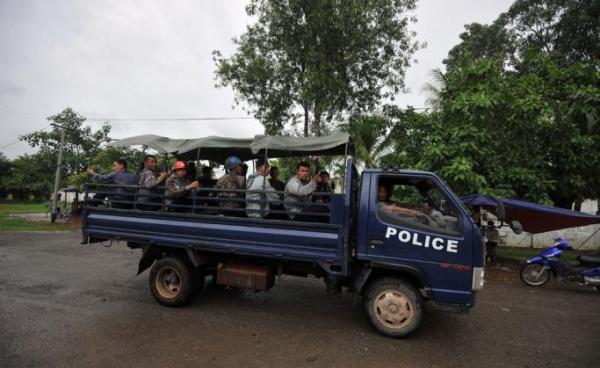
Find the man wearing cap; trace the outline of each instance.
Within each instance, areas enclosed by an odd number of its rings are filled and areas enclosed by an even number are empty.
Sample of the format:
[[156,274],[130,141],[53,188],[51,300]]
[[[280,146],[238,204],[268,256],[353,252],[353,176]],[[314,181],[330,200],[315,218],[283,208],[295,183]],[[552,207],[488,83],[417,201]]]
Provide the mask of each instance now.
[[[219,189],[223,189],[236,190],[245,189],[246,185],[245,175],[243,177],[243,171],[242,162],[237,156],[231,156],[225,160],[225,168],[229,172],[218,180],[216,186]],[[243,207],[243,193],[232,191],[228,191],[224,192],[219,192],[219,197],[223,198],[240,199],[231,201],[221,200],[219,202],[220,207],[224,208],[235,209]],[[231,211],[228,215],[239,216],[244,212],[238,211]]]
[[[176,161],[174,166],[172,175],[166,180],[165,187],[165,196],[168,205],[169,204],[180,206],[184,205],[191,206],[191,202],[188,197],[191,192],[199,187],[198,181],[191,182],[187,177],[187,172],[186,163],[183,161]],[[170,207],[170,209],[176,212],[184,212],[190,209],[183,207]]]
[[272,205],[280,205],[280,199],[278,195],[267,179],[269,172],[269,165],[267,161],[263,159],[258,159],[256,162],[256,171],[247,178],[247,189],[249,190],[246,194],[246,213],[248,217],[255,218],[268,217]]

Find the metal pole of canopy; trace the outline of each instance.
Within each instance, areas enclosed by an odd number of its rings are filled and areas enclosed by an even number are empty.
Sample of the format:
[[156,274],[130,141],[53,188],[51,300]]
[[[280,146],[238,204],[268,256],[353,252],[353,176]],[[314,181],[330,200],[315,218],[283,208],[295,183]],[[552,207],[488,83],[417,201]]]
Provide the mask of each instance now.
[[[266,184],[267,176],[264,176],[263,179],[262,192],[260,196],[260,211],[261,217],[265,216],[264,212],[266,207],[266,203],[264,203],[268,201],[265,190]],[[267,146],[265,147],[265,151],[264,155],[265,165],[268,161],[268,143],[270,142],[267,142]]]
[[194,173],[196,178],[197,179],[199,164],[199,159],[200,155],[201,147],[198,147],[197,151],[196,160],[196,169],[195,167],[196,172]]
[[344,166],[343,164],[344,170],[342,178],[342,188],[343,192],[345,192],[345,188],[346,172],[348,157],[348,149],[349,141],[347,141],[345,145]]

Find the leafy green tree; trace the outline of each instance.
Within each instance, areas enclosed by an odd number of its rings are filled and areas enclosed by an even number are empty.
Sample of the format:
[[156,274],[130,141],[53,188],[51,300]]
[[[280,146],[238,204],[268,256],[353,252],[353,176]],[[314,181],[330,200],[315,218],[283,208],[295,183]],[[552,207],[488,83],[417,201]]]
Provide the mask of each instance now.
[[445,177],[460,194],[478,192],[522,198],[569,208],[587,198],[598,198],[600,174],[600,134],[598,126],[600,94],[599,29],[600,3],[586,0],[518,0],[491,25],[470,24],[461,36],[461,42],[452,49],[445,61],[447,71],[436,75],[437,84],[427,87],[435,110],[420,117],[391,110],[398,142],[405,145],[406,137],[421,131],[414,125],[427,126],[428,133],[418,162],[410,162],[413,166],[437,171]]
[[9,172],[10,175],[2,177],[1,182],[3,187],[8,193],[12,193],[15,197],[23,199],[28,197],[29,195],[33,195],[37,197],[48,198],[53,182],[55,166],[55,162],[47,159],[38,154],[28,155],[27,154],[18,157],[11,162],[12,169]]
[[594,62],[600,58],[600,2],[592,0],[516,0],[511,7],[490,25],[474,23],[465,26],[466,31],[460,35],[461,42],[452,48],[444,62],[448,70],[461,63],[462,58],[477,60],[488,58],[501,58],[506,65],[519,69],[527,66],[523,61],[525,54],[531,50],[539,52],[549,57],[560,66],[567,66],[577,63]]
[[48,118],[51,124],[50,131],[41,130],[18,137],[23,141],[27,142],[31,147],[38,149],[35,154],[21,156],[14,160],[14,177],[9,181],[14,188],[19,188],[45,196],[51,192],[55,172],[61,133],[61,129],[65,128],[65,140],[62,170],[67,183],[73,183],[68,177],[80,175],[90,163],[92,159],[102,150],[101,146],[111,140],[108,136],[110,129],[110,124],[104,124],[99,130],[93,131],[90,127],[84,126],[85,118],[70,108],[67,108],[61,112]]
[[506,19],[501,17],[490,25],[484,25],[477,23],[473,23],[465,25],[465,31],[459,35],[461,42],[453,47],[449,52],[447,57],[443,62],[448,70],[460,65],[461,60],[479,60],[485,58],[498,58],[509,64],[514,63],[515,54],[517,46],[515,44],[515,35],[511,30],[506,28]]
[[340,119],[344,111],[358,113],[371,110],[384,98],[393,96],[404,89],[405,70],[410,64],[411,56],[421,45],[413,39],[415,34],[408,29],[410,23],[417,20],[408,13],[414,9],[416,0],[323,1],[301,0],[280,1],[252,0],[246,10],[248,15],[257,19],[241,37],[234,39],[238,51],[226,59],[219,51],[214,51],[218,86],[231,86],[236,92],[236,102],[245,101],[251,106],[255,117],[263,123],[267,134],[280,133],[289,124],[294,125],[303,120],[303,135],[319,135],[326,131],[332,122]]
[[7,183],[8,180],[12,174],[13,169],[13,165],[11,161],[0,151],[0,198],[4,198],[8,194],[9,190]]
[[500,16],[499,20],[506,23],[506,27],[516,35],[516,42],[517,50],[522,53],[531,48],[539,51],[550,57],[561,66],[566,66],[575,63],[582,63],[593,62],[600,59],[600,2],[593,0],[516,0],[508,11]]
[[352,117],[347,124],[341,125],[342,130],[347,132],[351,135],[355,150],[355,156],[356,162],[360,164],[364,167],[371,167],[378,166],[385,157],[391,153],[389,149],[391,147],[391,143],[387,137],[387,131],[389,124],[389,120],[382,116],[372,115],[358,116]]
[[514,197],[570,208],[572,203],[600,195],[598,183],[600,179],[600,133],[598,122],[600,100],[600,76],[598,64],[575,64],[563,68],[548,56],[537,52],[525,53],[522,62],[528,66],[528,73],[504,68],[503,59],[465,60],[443,75],[443,86],[439,91],[439,108],[429,113],[417,114],[413,111],[404,111],[390,107],[385,111],[392,120],[391,138],[396,144],[394,160],[404,166],[436,171],[445,178],[458,193],[463,195],[477,192],[501,196]]
[[63,167],[64,171],[67,176],[75,173],[83,172],[90,163],[91,159],[99,153],[102,145],[110,141],[109,134],[111,127],[107,122],[98,130],[94,131],[89,127],[84,125],[86,118],[75,112],[71,108],[67,108],[61,112],[48,118],[51,123],[51,127],[50,131],[39,131],[21,136],[20,139],[26,142],[33,148],[38,148],[38,154],[45,158],[56,160],[60,141],[61,127],[65,128],[65,139]]

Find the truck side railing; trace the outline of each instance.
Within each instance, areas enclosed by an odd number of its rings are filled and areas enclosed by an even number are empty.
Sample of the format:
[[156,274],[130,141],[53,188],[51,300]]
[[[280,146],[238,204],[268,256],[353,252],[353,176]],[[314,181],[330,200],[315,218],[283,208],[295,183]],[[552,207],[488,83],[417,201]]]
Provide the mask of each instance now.
[[[284,206],[286,191],[269,191],[240,189],[200,188],[193,190],[186,197],[173,198],[166,195],[164,186],[155,187],[151,189],[136,185],[122,185],[98,183],[90,183],[85,185],[84,200],[84,207],[98,207],[128,210],[168,212],[182,212],[192,214],[207,214],[240,217],[245,217],[255,213],[262,218],[293,219],[300,214],[296,211],[287,210]],[[307,211],[302,211],[300,221],[330,222],[331,216],[331,202],[336,194],[329,192],[314,192],[311,197],[319,200],[308,202],[294,202],[294,207],[302,209],[312,209]],[[275,194],[279,197],[279,201],[269,201],[267,194]],[[249,194],[258,194],[260,199],[245,198]],[[258,204],[260,208],[247,208],[248,204]],[[307,220],[306,217],[314,217],[314,220]]]

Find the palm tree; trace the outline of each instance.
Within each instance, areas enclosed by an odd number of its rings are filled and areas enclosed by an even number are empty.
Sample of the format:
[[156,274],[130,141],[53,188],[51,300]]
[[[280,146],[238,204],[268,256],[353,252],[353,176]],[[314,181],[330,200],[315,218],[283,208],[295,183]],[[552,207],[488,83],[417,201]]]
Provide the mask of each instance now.
[[350,134],[355,148],[355,158],[357,163],[364,168],[378,165],[382,158],[391,153],[391,143],[387,138],[387,133],[389,122],[386,118],[376,115],[366,115],[349,119],[348,123],[341,125],[342,130]]
[[432,80],[429,82],[424,84],[421,91],[426,93],[430,96],[426,99],[425,104],[435,110],[439,110],[441,107],[441,99],[440,95],[445,86],[444,74],[440,68],[435,69],[431,70]]

